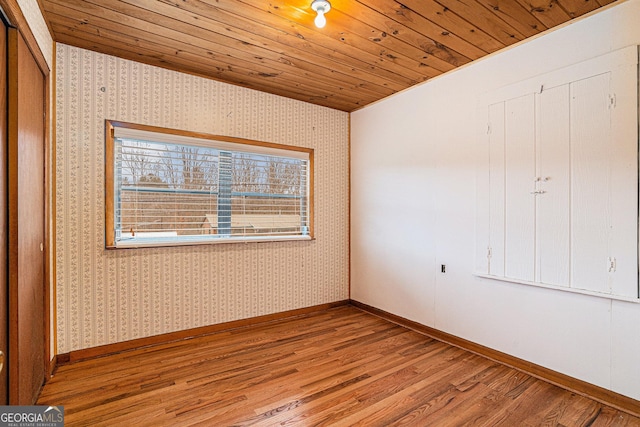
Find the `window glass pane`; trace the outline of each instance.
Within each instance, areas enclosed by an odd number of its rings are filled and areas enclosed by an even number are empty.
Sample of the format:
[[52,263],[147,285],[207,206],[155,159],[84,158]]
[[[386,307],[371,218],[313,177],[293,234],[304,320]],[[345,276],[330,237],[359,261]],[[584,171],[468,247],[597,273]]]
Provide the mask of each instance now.
[[252,234],[256,235],[281,234],[304,234],[307,225],[306,210],[306,192],[301,183],[307,176],[307,162],[299,159],[244,153],[235,153],[233,157],[232,200],[232,234]]

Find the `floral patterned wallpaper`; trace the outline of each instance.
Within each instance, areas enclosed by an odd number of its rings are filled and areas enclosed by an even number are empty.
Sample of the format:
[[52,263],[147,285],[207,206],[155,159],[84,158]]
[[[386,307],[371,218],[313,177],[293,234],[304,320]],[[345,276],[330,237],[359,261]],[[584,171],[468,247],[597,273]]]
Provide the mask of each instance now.
[[[349,117],[347,113],[130,61],[57,43],[55,79],[56,90],[55,241],[57,354],[117,342],[348,299],[349,219]],[[224,244],[202,246],[124,250],[105,250],[104,243],[104,119],[108,119],[315,148],[315,241]]]

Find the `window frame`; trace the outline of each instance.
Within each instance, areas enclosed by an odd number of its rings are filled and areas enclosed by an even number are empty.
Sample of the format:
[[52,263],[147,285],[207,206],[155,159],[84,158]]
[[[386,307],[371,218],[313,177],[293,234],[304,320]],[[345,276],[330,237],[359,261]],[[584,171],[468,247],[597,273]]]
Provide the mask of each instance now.
[[[105,187],[104,191],[105,209],[105,249],[123,249],[153,247],[168,247],[233,243],[291,241],[305,241],[314,240],[314,149],[282,144],[183,130],[138,124],[106,119],[105,124],[105,148],[104,165]],[[248,237],[244,236],[223,238],[215,237],[169,241],[142,241],[126,243],[116,242],[115,211],[117,207],[115,202],[116,190],[115,185],[116,179],[115,162],[116,128],[120,128],[159,134],[168,139],[175,137],[178,141],[170,143],[179,144],[186,139],[196,139],[200,144],[216,148],[216,144],[225,145],[252,146],[258,148],[257,152],[267,150],[302,153],[308,156],[307,179],[307,197],[308,235],[293,235]],[[245,151],[251,153],[250,149]]]

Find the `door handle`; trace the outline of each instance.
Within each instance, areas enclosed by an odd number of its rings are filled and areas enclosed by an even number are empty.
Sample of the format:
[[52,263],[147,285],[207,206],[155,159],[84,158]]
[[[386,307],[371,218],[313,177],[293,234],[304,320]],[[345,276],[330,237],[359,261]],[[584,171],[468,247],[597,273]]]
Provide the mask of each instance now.
[[5,359],[5,355],[3,351],[0,351],[0,374],[3,371]]

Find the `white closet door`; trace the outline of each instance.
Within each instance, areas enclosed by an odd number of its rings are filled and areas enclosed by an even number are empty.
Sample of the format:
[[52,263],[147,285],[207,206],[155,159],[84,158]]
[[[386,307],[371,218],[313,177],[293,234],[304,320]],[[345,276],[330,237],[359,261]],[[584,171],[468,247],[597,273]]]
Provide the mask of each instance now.
[[572,180],[571,203],[572,216],[571,239],[572,252],[571,269],[572,287],[605,293],[611,292],[608,275],[609,241],[611,222],[610,200],[611,182],[610,156],[611,150],[611,137],[609,99],[609,90],[610,74],[606,73],[571,83],[570,87],[571,99],[571,168]]
[[570,103],[569,84],[547,89],[537,96],[537,112],[538,132],[537,137],[538,159],[538,188],[541,192],[537,196],[537,242],[536,247],[538,258],[536,281],[547,284],[562,286],[570,286],[569,268],[570,258],[570,122]]
[[534,281],[535,262],[535,197],[532,193],[535,189],[535,157],[535,119],[534,94],[530,94],[506,101],[505,108],[505,159],[506,175],[505,210],[505,277],[528,281]]
[[[639,240],[638,119],[638,46],[631,46],[620,50],[487,93],[481,100],[482,117],[489,120],[489,133],[483,130],[481,155],[478,160],[483,170],[478,175],[478,272],[508,281],[572,288],[576,291],[629,298],[640,298],[638,280]],[[491,256],[487,258],[487,248],[491,248]]]
[[489,265],[489,274],[497,276],[505,276],[505,229],[504,225],[505,217],[505,103],[501,102],[489,106],[489,150],[490,166],[489,171],[490,193],[490,222],[489,245],[491,249],[491,255]]
[[490,225],[490,197],[491,191],[489,178],[490,162],[489,154],[490,148],[489,136],[487,133],[487,128],[483,125],[482,134],[478,148],[476,158],[477,163],[476,178],[476,241],[475,274],[489,274],[489,261],[488,256]]
[[609,273],[613,295],[638,298],[638,132],[638,66],[634,64],[614,69],[611,74],[611,90],[614,95],[611,101],[611,137],[613,148],[611,155],[611,164],[616,166],[612,168],[611,185],[612,190],[611,199],[612,231],[610,238],[610,256],[615,259],[615,270]]

